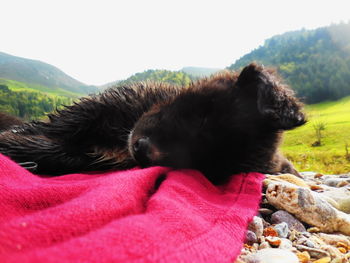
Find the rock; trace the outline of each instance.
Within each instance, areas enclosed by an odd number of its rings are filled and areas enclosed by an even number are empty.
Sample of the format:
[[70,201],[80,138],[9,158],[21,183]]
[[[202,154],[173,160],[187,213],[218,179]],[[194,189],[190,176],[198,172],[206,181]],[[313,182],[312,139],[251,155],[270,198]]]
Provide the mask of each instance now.
[[322,245],[327,245],[323,240],[316,235],[317,234],[312,235],[309,233],[310,234],[310,238],[308,240],[312,242],[312,244],[305,243],[307,244],[305,245],[309,245],[309,247],[313,247],[312,246],[316,247],[320,247]]
[[296,248],[300,251],[307,251],[310,255],[312,257],[318,259],[325,257],[329,257],[330,255],[327,251],[320,249],[316,248],[312,248],[302,245],[296,245]]
[[350,237],[344,236],[346,235],[336,234],[330,234],[320,233],[316,235],[327,244],[335,246],[338,244],[345,244],[350,250]]
[[[318,228],[322,231],[327,232],[336,232],[338,231],[347,235],[350,235],[350,215],[344,213],[336,209],[314,192],[307,188],[297,186],[287,182],[273,182],[268,185],[266,192],[266,197],[270,204],[279,209],[283,209],[296,216],[300,220]],[[292,229],[288,223],[287,221],[288,226]]]
[[331,258],[339,258],[343,257],[343,253],[341,252],[335,247],[328,245],[323,245],[319,247],[321,249],[327,252]]
[[263,225],[263,229],[264,228],[271,226],[271,224],[262,218]]
[[263,228],[264,230],[263,222],[262,218],[258,217],[259,216],[254,216],[253,220],[251,222],[248,227],[248,231],[249,230],[255,233],[256,236],[259,237],[263,235]]
[[310,183],[309,186],[311,190],[316,191],[324,190],[324,187],[323,186],[312,183]]
[[339,204],[331,197],[329,197],[329,196],[322,193],[318,193],[314,192],[315,195],[319,195],[319,197],[323,199],[323,200],[327,202],[331,205],[338,210],[339,210]]
[[267,185],[272,181],[282,181],[291,183],[301,187],[305,187],[307,188],[309,187],[307,183],[302,179],[294,175],[290,174],[283,174],[279,175],[270,175],[264,180],[264,184]]
[[311,227],[306,230],[310,233],[316,233],[320,232],[320,229],[317,227]]
[[308,232],[304,232],[306,231],[302,232],[302,235],[307,238],[310,238],[312,235]]
[[307,263],[309,262],[311,258],[308,252],[306,251],[302,251],[304,252],[297,252],[297,254],[296,254],[298,258],[300,263]]
[[319,178],[325,176],[323,174],[319,173],[318,173],[314,175],[314,178]]
[[328,263],[332,260],[331,259],[330,257],[326,257],[319,259],[313,262],[316,263]]
[[268,243],[273,247],[279,247],[281,243],[281,239],[279,237],[273,236],[268,236],[265,238]]
[[293,230],[290,232],[289,239],[289,240],[294,241],[297,239],[298,235],[299,232],[295,230]]
[[[264,192],[262,196],[262,204],[259,210],[259,217],[255,217],[251,223],[247,235],[246,243],[237,262],[241,263],[288,262],[286,258],[286,251],[294,253],[298,259],[294,257],[292,262],[309,263],[313,262],[322,263],[343,263],[350,262],[350,183],[350,174],[344,175],[325,175],[305,172],[302,179],[286,174],[278,176],[267,175],[264,185]],[[308,227],[307,232],[304,226]],[[278,255],[274,255],[275,250]]]
[[265,241],[260,244],[258,249],[260,250],[268,248],[271,248],[270,244],[266,241]]
[[[339,188],[333,187],[327,187],[324,192],[318,194],[325,197],[326,198],[328,198],[328,202],[332,204],[335,208],[346,213],[350,213],[350,192],[347,188],[343,187]],[[329,202],[329,198],[330,199],[335,201],[336,205],[334,205],[330,202]]]
[[263,236],[267,237],[268,236],[276,237],[278,236],[278,232],[276,231],[274,227],[268,227],[264,229],[263,232]]
[[263,236],[262,236],[258,238],[258,242],[261,243],[265,241],[265,237]]
[[340,252],[344,254],[347,252],[347,249],[343,247],[338,247],[339,252]]
[[264,216],[269,215],[273,213],[273,210],[266,208],[260,208],[259,211],[260,214]]
[[306,240],[305,245],[311,248],[315,248],[315,244],[311,241],[310,240]]
[[311,177],[312,175],[312,177],[320,175],[322,176],[322,174],[310,171],[305,171],[307,172],[301,172],[299,173],[303,176],[307,176]]
[[274,224],[279,224],[285,222],[288,226],[290,230],[295,230],[299,232],[303,232],[306,231],[306,230],[303,224],[293,216],[287,212],[282,210],[279,210],[271,215],[271,222]]
[[[322,182],[326,185],[334,187],[338,187],[340,185],[345,185],[349,184],[350,182],[350,178],[346,178],[332,177],[331,178],[327,178]],[[347,183],[347,184],[344,184],[344,182]]]
[[308,240],[306,237],[302,236],[301,236],[296,240],[295,244],[300,245],[305,245],[306,247],[306,243]]
[[276,224],[274,227],[277,232],[279,237],[282,238],[287,238],[289,234],[289,228],[287,223],[285,222],[281,222],[283,223]]
[[285,238],[281,238],[281,242],[278,248],[283,249],[291,249],[293,248],[293,244],[290,240]]
[[298,258],[295,254],[290,251],[285,249],[271,248],[267,248],[258,251],[250,256],[246,260],[247,263],[295,263],[299,263],[299,259]]
[[255,243],[257,243],[258,240],[256,234],[252,231],[248,230],[246,233],[246,238],[245,243],[249,245],[251,245]]

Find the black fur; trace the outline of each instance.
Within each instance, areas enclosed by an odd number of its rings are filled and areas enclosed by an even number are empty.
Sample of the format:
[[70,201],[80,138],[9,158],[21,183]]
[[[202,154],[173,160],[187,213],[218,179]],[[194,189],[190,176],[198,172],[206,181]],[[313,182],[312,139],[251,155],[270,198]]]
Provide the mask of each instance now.
[[110,89],[101,94],[82,99],[77,103],[49,116],[49,122],[32,122],[11,129],[0,134],[0,152],[19,162],[32,161],[38,164],[37,173],[55,175],[74,172],[129,168],[137,165],[146,166],[159,165],[177,168],[191,168],[200,170],[213,182],[222,182],[233,173],[253,171],[267,173],[290,172],[297,174],[289,162],[282,157],[277,150],[282,132],[304,124],[306,119],[301,111],[301,105],[288,87],[282,84],[273,72],[252,64],[242,70],[240,75],[230,72],[225,72],[208,79],[201,80],[185,88],[176,87],[164,84],[144,83]]
[[19,118],[5,114],[0,112],[0,131],[8,129],[12,126],[16,126],[24,124],[23,123]]

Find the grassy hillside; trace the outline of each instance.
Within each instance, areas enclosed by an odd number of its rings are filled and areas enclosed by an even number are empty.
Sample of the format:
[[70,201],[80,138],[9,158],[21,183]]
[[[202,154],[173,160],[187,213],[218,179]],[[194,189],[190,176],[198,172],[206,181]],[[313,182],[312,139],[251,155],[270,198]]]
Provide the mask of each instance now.
[[[294,164],[299,171],[315,171],[325,173],[333,173],[337,174],[350,172],[350,96],[337,101],[327,102],[306,106],[306,111],[308,115],[309,122],[304,126],[286,133],[282,149],[285,154]],[[316,140],[315,130],[313,126],[318,123],[325,123],[325,130],[321,131],[323,136],[320,146],[313,147],[312,145]],[[347,146],[348,154],[346,151],[346,144]]]
[[83,94],[71,92],[70,91],[59,88],[51,88],[37,84],[30,84],[22,82],[11,80],[0,78],[0,85],[5,85],[13,91],[22,91],[37,92],[41,92],[49,95],[56,96],[60,96],[73,98],[77,98],[83,96]]
[[2,52],[0,52],[0,78],[13,80],[21,82],[35,84],[35,85],[44,86],[53,89],[63,89],[72,92],[82,94],[86,94],[98,91],[97,87],[87,85],[69,76],[59,69],[53,66],[43,62],[35,60],[27,59],[10,55]]

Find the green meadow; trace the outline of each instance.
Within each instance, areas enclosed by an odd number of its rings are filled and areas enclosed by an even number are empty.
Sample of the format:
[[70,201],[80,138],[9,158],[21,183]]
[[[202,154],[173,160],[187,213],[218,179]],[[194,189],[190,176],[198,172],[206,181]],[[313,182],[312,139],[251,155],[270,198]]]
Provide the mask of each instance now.
[[78,98],[84,95],[72,92],[59,88],[52,88],[36,84],[30,84],[22,82],[6,79],[0,78],[0,84],[5,85],[11,90],[14,91],[23,91],[36,92],[40,92],[53,96],[65,97],[74,98]]
[[[284,140],[282,147],[282,151],[293,163],[299,171],[311,171],[329,174],[350,173],[350,97],[346,97],[340,100],[305,106],[305,111],[308,117],[308,123],[305,125],[296,129],[285,133]],[[312,146],[317,140],[315,126],[323,124],[325,129],[321,131],[321,145],[317,146]]]

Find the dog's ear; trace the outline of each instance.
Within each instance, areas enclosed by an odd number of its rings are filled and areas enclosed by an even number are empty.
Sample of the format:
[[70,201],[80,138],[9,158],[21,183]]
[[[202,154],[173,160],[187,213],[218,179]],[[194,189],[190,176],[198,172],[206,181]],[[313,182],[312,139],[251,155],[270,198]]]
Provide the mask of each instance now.
[[287,130],[300,126],[306,122],[305,115],[301,110],[302,106],[300,102],[295,97],[293,91],[283,84],[281,84],[276,75],[270,70],[263,69],[263,67],[253,63],[243,69],[238,78],[236,83],[239,89],[248,97],[256,99],[257,108],[263,117],[273,128]]

